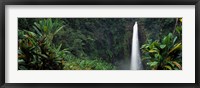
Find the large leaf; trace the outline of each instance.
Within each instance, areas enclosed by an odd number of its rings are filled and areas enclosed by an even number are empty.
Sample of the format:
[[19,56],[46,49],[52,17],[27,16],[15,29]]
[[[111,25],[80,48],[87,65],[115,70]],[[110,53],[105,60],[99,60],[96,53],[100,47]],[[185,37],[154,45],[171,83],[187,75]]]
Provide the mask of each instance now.
[[162,56],[158,53],[159,54],[154,54],[155,59],[158,60],[162,59]]
[[166,45],[160,45],[161,50],[162,49],[166,47]]
[[169,41],[169,37],[165,36],[162,41],[163,44],[167,44]]
[[169,33],[168,35],[163,38],[162,43],[163,44],[170,44],[171,42],[172,37],[173,37],[172,33]]
[[149,62],[146,64],[153,68],[157,67],[158,63],[159,62],[154,61],[153,62]]
[[179,43],[175,45],[168,53],[169,54],[175,51],[182,49],[182,47],[181,43]]
[[151,53],[157,52],[157,50],[152,50],[154,49],[148,51]]

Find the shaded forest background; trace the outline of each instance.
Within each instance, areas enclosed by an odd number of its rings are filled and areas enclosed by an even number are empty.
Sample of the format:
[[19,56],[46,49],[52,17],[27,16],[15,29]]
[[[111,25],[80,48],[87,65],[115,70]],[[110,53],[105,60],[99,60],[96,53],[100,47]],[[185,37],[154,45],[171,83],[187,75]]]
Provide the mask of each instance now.
[[144,69],[151,70],[180,70],[182,66],[182,19],[180,18],[18,18],[18,69],[23,70],[63,70],[61,69],[70,70],[112,70],[116,69],[121,70],[126,70],[130,69],[131,50],[133,29],[134,24],[137,20],[138,25],[140,46],[141,50],[142,61]]

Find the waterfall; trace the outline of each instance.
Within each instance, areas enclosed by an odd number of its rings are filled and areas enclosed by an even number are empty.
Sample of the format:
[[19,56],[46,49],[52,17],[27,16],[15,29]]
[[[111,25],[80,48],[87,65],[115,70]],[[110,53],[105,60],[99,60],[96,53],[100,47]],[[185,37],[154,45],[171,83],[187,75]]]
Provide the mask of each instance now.
[[131,58],[131,65],[130,69],[133,70],[141,70],[143,68],[142,65],[140,55],[139,46],[138,31],[138,26],[136,21],[134,27],[133,25],[133,30],[132,43]]

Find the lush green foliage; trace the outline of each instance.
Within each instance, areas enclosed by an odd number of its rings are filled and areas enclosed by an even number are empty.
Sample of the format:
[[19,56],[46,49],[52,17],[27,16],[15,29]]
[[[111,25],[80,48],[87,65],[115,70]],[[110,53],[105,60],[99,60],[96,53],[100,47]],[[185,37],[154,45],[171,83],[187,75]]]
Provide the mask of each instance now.
[[92,58],[94,59],[86,58],[78,58],[70,56],[66,56],[67,58],[65,59],[67,59],[65,63],[65,65],[63,69],[68,70],[108,70],[117,69],[111,65],[113,64],[110,64],[102,60],[100,59],[102,58]]
[[114,67],[110,64],[106,62],[99,59],[89,60],[91,59],[86,58],[82,59],[74,57],[68,50],[67,48],[62,50],[60,50],[62,46],[62,44],[56,47],[57,46],[52,43],[53,38],[58,32],[64,28],[64,26],[62,26],[63,22],[61,21],[56,20],[52,21],[51,19],[43,19],[38,22],[34,23],[33,29],[36,30],[32,32],[27,30],[20,30],[18,31],[19,41],[18,58],[18,62],[19,66],[18,69],[26,69],[41,70],[39,69],[47,70],[54,69],[52,70],[70,69],[75,70],[90,69],[99,70],[114,69]]
[[[172,18],[153,18],[149,19],[121,18],[58,18],[19,18],[18,21],[18,40],[18,69],[39,70],[63,70],[61,69],[70,70],[102,70],[125,69],[129,69],[130,65],[130,60],[132,37],[132,28],[135,22],[138,21],[139,27],[139,38],[142,52],[143,62],[145,69],[181,69],[182,64],[181,45],[182,47],[181,39],[182,41],[181,25],[176,23],[176,19]],[[176,29],[174,33],[174,25]]]
[[181,39],[182,37],[181,32],[182,30],[180,26],[179,26],[174,30],[176,30],[178,35],[177,36],[174,34],[170,33],[159,40],[151,41],[153,40],[148,40],[146,44],[142,45],[141,50],[142,48],[143,60],[146,64],[146,69],[152,69],[157,70],[155,69],[162,70],[178,70],[182,69],[182,43]]
[[[57,61],[58,57],[56,57],[57,54],[55,53],[59,53],[59,51],[55,52],[55,50],[57,50],[51,43],[53,37],[58,31],[62,29],[62,25],[61,27],[58,26],[63,24],[62,23],[60,20],[60,22],[56,20],[53,23],[51,19],[45,19],[40,21],[38,22],[40,23],[35,22],[33,27],[35,30],[35,32],[33,32],[26,30],[20,30],[18,31],[19,41],[18,57],[19,65],[19,69],[54,69],[56,70],[61,69],[63,68],[63,64],[58,60]],[[52,47],[54,48],[51,48]]]
[[171,33],[168,34],[168,35],[164,37],[162,41],[148,41],[148,43],[143,45],[141,48],[142,48],[144,54],[143,59],[144,60],[148,60],[147,65],[148,65],[150,69],[170,69],[168,70],[177,69],[181,69],[181,65],[178,63],[181,63],[182,55],[181,50],[182,52],[182,43],[178,42],[179,43],[176,43],[177,37],[173,37]]

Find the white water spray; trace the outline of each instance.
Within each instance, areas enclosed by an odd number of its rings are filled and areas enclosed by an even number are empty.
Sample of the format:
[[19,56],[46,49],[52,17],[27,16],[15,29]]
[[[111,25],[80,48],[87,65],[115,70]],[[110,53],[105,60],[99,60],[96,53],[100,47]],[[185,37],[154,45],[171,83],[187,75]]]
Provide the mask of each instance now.
[[138,26],[136,21],[135,24],[133,28],[132,44],[131,59],[131,65],[130,69],[133,70],[141,70],[144,68],[142,66],[140,54],[139,47],[138,32]]

